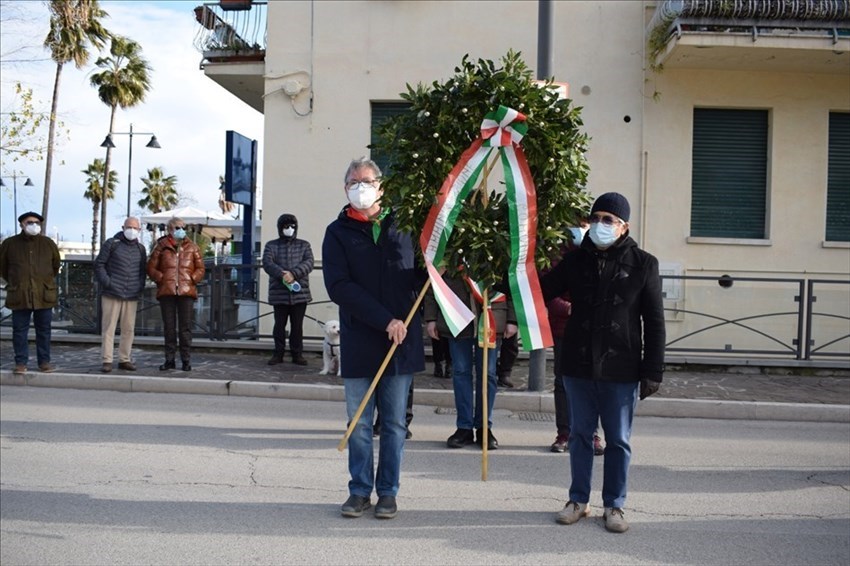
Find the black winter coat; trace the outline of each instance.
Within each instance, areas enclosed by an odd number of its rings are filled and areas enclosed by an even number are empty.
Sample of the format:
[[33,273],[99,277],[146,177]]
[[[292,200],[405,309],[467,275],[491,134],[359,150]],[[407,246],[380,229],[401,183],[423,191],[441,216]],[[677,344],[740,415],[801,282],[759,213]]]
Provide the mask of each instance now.
[[[396,229],[392,213],[382,220],[378,243],[374,241],[371,223],[357,221],[346,216],[346,207],[335,221],[328,226],[323,242],[322,253],[324,282],[331,300],[338,305],[341,331],[341,369],[343,378],[374,378],[392,344],[385,329],[392,319],[406,320],[426,279],[424,270],[416,268],[412,237]],[[408,327],[406,338],[397,348],[384,373],[385,377],[408,374],[424,371],[424,348],[421,318],[417,311]]]
[[639,248],[634,240],[627,235],[605,251],[599,250],[587,236],[579,249],[568,252],[556,266],[540,280],[546,302],[568,291],[572,302],[572,312],[565,329],[560,364],[564,376],[619,382],[639,381],[644,378],[658,382],[662,381],[665,342],[666,338],[661,287],[657,258]]
[[145,248],[140,242],[127,240],[124,236],[122,231],[104,242],[95,261],[95,272],[102,294],[124,300],[135,300],[139,299],[145,286],[147,254]]
[[[309,283],[309,273],[314,269],[314,259],[311,245],[307,241],[298,239],[294,236],[290,238],[280,237],[265,244],[262,261],[264,270],[269,276],[269,295],[268,302],[273,305],[280,304],[292,305],[311,302],[312,298]],[[282,281],[282,275],[285,270],[291,272],[301,286],[301,290],[293,293]]]

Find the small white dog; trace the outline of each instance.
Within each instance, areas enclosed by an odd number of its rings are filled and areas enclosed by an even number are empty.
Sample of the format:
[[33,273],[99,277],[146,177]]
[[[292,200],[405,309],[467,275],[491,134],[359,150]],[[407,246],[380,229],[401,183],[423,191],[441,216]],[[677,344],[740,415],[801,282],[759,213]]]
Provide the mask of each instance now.
[[337,377],[341,375],[340,352],[340,324],[338,320],[329,320],[324,325],[324,331],[325,335],[323,343],[323,368],[319,375],[326,375],[332,373],[336,373]]

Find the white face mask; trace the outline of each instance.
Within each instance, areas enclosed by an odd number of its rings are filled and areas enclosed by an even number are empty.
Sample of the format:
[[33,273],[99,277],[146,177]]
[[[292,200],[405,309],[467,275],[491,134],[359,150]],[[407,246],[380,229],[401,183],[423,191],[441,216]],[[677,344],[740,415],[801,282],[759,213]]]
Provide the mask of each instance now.
[[31,236],[39,235],[41,232],[41,224],[27,224],[24,228],[25,233]]
[[378,198],[378,189],[370,185],[364,183],[360,183],[347,190],[347,194],[349,201],[355,209],[362,210],[368,209],[374,205]]
[[590,238],[597,247],[606,248],[613,244],[619,238],[616,232],[616,228],[615,224],[607,225],[601,222],[592,223],[589,232]]
[[295,232],[295,228],[284,228],[282,231],[283,235],[287,237],[291,237],[293,236]]
[[572,246],[579,246],[588,230],[586,228],[572,227],[568,229],[572,235]]
[[128,227],[130,228],[124,228],[123,233],[124,236],[127,240],[134,241],[138,238],[139,234],[139,230],[134,228]]

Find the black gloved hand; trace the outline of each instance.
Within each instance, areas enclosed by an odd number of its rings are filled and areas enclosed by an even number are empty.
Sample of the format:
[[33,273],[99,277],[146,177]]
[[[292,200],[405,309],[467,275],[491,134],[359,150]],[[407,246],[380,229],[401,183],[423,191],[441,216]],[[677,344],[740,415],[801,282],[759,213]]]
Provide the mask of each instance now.
[[658,392],[661,382],[650,380],[645,378],[640,380],[640,386],[639,399],[643,400],[652,395]]

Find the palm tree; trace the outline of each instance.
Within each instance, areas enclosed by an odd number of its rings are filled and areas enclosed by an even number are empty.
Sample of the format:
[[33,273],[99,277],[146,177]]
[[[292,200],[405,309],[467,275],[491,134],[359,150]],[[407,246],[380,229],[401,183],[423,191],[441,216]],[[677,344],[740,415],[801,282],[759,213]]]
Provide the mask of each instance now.
[[[99,159],[95,159],[87,168],[81,171],[87,176],[87,186],[84,197],[92,202],[93,206],[92,241],[91,254],[93,260],[97,243],[98,215],[103,195],[102,184],[105,165],[103,160]],[[106,193],[107,199],[114,199],[115,193],[115,187],[118,182],[116,171],[111,171],[109,177],[109,182]]]
[[[145,208],[155,214],[174,207],[179,203],[179,195],[176,189],[177,177],[173,175],[166,176],[164,170],[160,167],[156,167],[147,171],[147,177],[142,177],[141,179],[144,185],[142,192],[143,198],[138,201],[138,206]],[[157,231],[155,228],[154,241],[156,241]]]
[[108,17],[107,13],[99,7],[97,0],[49,0],[48,5],[50,13],[50,25],[49,32],[44,41],[44,47],[50,51],[52,60],[56,63],[56,67],[48,134],[42,213],[45,225],[47,224],[56,124],[61,73],[65,64],[71,62],[79,69],[88,63],[89,55],[88,46],[92,45],[99,49],[103,47],[110,34],[100,23],[100,19]]
[[[144,101],[145,96],[150,89],[150,65],[141,55],[142,50],[139,44],[127,38],[116,36],[112,37],[109,57],[99,57],[95,65],[103,71],[92,76],[90,80],[91,85],[97,89],[100,100],[111,108],[109,132],[113,131],[116,110],[119,106],[124,109],[134,106]],[[106,201],[103,201],[101,209],[100,243],[105,240],[106,208]],[[104,171],[104,183],[110,170],[111,154],[111,147],[107,147]]]

